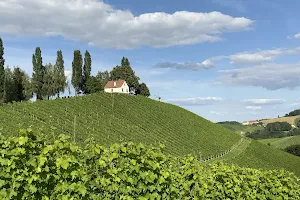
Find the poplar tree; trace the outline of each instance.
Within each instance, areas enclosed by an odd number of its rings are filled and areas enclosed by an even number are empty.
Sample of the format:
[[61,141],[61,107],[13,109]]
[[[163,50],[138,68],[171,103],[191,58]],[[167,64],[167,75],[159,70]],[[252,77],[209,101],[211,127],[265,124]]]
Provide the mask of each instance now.
[[42,58],[41,51],[40,47],[37,47],[35,51],[35,54],[33,54],[32,59],[33,68],[32,81],[33,90],[36,95],[38,101],[43,99],[43,89],[44,79],[45,69],[42,63]]
[[4,57],[4,50],[2,38],[0,38],[0,102],[3,102],[4,94],[4,88],[5,76],[5,72],[4,65],[5,61],[3,55]]
[[75,96],[77,96],[77,95],[82,88],[82,56],[79,49],[74,51],[74,56],[72,64],[72,78],[71,82],[75,90]]
[[85,53],[84,63],[83,70],[83,87],[84,93],[88,92],[86,90],[86,84],[89,79],[91,75],[91,68],[92,62],[90,53],[87,50]]
[[56,64],[54,66],[54,83],[55,91],[58,97],[60,96],[60,92],[65,92],[65,89],[67,86],[66,78],[64,70],[64,64],[63,55],[61,50],[59,50],[58,52],[57,50],[57,55]]
[[50,63],[48,64],[46,64],[45,67],[44,82],[42,92],[43,90],[43,96],[47,97],[48,101],[50,98],[50,97],[55,95],[56,94],[56,90],[54,82],[54,68],[52,64]]

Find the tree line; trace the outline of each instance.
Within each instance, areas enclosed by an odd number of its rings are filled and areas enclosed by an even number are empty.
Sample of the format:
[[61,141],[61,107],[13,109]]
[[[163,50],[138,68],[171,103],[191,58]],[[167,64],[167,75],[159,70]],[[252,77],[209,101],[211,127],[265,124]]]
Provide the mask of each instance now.
[[300,115],[300,109],[298,109],[293,111],[292,111],[289,113],[284,116],[286,117],[291,116],[295,116]]
[[289,136],[300,135],[300,129],[298,128],[293,128],[289,123],[285,122],[273,122],[275,123],[270,123],[262,130],[256,130],[250,133],[251,132],[247,132],[246,135],[248,137],[254,139],[258,139],[275,138],[279,138]]
[[[30,99],[35,95],[37,100],[42,100],[49,99],[52,97],[60,97],[60,94],[65,92],[69,85],[66,78],[63,54],[61,50],[58,50],[55,64],[47,63],[44,66],[41,49],[38,46],[32,56],[32,63],[33,67],[32,78],[19,67],[14,67],[12,70],[8,65],[5,69],[4,48],[3,41],[0,37],[0,103],[7,103],[17,101],[26,101]],[[123,79],[127,82],[131,92],[139,95],[150,96],[150,92],[149,89],[145,83],[139,83],[140,78],[135,73],[131,67],[128,58],[123,57],[120,66],[118,65],[109,72],[107,71],[102,72],[100,71],[94,76],[91,75],[92,63],[92,58],[89,52],[86,50],[83,59],[80,50],[75,50],[72,65],[72,74],[71,83],[75,90],[75,95],[81,94],[90,94],[104,91],[104,87],[108,81]]]

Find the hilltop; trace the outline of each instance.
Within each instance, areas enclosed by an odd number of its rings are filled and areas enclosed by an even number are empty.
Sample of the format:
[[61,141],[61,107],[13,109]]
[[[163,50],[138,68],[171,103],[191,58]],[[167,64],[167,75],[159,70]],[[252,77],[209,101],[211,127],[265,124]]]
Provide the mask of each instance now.
[[300,118],[300,115],[296,115],[298,116],[292,116],[282,117],[270,119],[261,120],[261,122],[265,124],[277,122],[287,122],[292,125],[296,125],[296,119]]
[[12,135],[18,131],[18,129],[30,127],[34,130],[38,130],[50,139],[55,139],[59,133],[63,133],[69,135],[79,144],[83,144],[85,140],[91,138],[101,145],[108,146],[114,143],[133,141],[148,144],[154,144],[163,143],[166,147],[164,151],[173,155],[180,156],[192,154],[199,159],[212,156],[217,158],[213,160],[223,160],[226,162],[248,167],[271,169],[277,169],[284,168],[294,172],[300,177],[300,159],[297,157],[249,139],[245,139],[239,134],[237,134],[219,125],[213,123],[195,114],[177,106],[157,101],[141,96],[135,96],[116,94],[94,94],[86,96],[44,101],[8,104],[0,108],[0,132],[7,136]]

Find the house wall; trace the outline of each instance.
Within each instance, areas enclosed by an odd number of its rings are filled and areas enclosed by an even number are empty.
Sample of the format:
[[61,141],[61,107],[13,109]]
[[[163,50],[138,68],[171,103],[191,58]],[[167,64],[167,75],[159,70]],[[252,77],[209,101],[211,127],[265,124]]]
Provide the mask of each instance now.
[[[122,86],[119,88],[105,88],[104,91],[108,93],[124,93],[128,94],[129,92],[129,88],[127,84],[126,83],[125,81]],[[122,90],[123,88],[123,92]]]

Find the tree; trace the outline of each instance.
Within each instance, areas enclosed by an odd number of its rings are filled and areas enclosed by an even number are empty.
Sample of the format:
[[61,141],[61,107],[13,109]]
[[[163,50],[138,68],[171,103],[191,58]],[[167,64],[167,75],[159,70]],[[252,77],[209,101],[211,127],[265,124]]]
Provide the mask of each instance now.
[[83,89],[85,94],[86,92],[86,84],[89,79],[91,75],[91,66],[92,62],[90,53],[87,50],[85,53],[84,63],[83,70]]
[[6,103],[16,101],[25,101],[29,100],[32,96],[32,94],[33,94],[29,76],[22,70],[18,67],[15,67],[13,71],[9,68],[7,67],[5,70],[5,83],[4,98],[4,102]]
[[42,63],[42,58],[41,51],[40,47],[37,47],[35,51],[35,54],[33,54],[32,59],[33,67],[32,82],[33,90],[36,94],[37,98],[37,100],[42,100],[43,98],[43,89],[45,69]]
[[14,100],[14,95],[15,93],[14,88],[15,90],[13,80],[13,74],[10,68],[8,67],[6,67],[5,70],[4,88],[4,95],[3,99],[4,103],[13,102]]
[[73,86],[75,90],[75,96],[77,96],[77,95],[82,88],[82,56],[79,49],[74,51],[74,56],[72,64],[72,79],[71,81]]
[[148,97],[150,96],[150,92],[149,89],[145,83],[141,83],[137,89],[136,92],[136,94],[142,95]]
[[54,68],[52,64],[50,63],[45,65],[45,71],[44,78],[43,83],[44,81],[42,92],[43,90],[43,96],[48,98],[47,99],[49,100],[51,96],[55,96],[55,95],[57,91],[56,85],[54,79],[55,79],[54,72]]
[[130,91],[136,91],[139,86],[139,82],[140,78],[139,77],[135,75],[135,73],[132,69],[129,62],[128,58],[123,57],[121,61],[121,66],[117,66],[113,68],[113,69],[110,73],[110,78],[111,80],[115,80],[122,79],[126,81],[130,89]]
[[108,71],[107,70],[103,72],[99,71],[96,76],[97,78],[97,79],[101,80],[101,82],[103,86],[104,87],[110,79],[110,75]]
[[3,100],[4,94],[4,90],[5,74],[5,68],[4,70],[5,59],[3,58],[4,54],[4,50],[2,38],[0,38],[0,104]]
[[104,86],[102,81],[98,77],[92,76],[90,76],[86,83],[86,93],[89,94],[96,93],[100,92],[104,90]]
[[67,87],[67,82],[65,74],[64,65],[63,55],[61,50],[59,50],[58,52],[57,50],[57,55],[56,64],[54,66],[54,88],[55,92],[59,98],[60,95],[60,92],[65,92],[65,88]]

